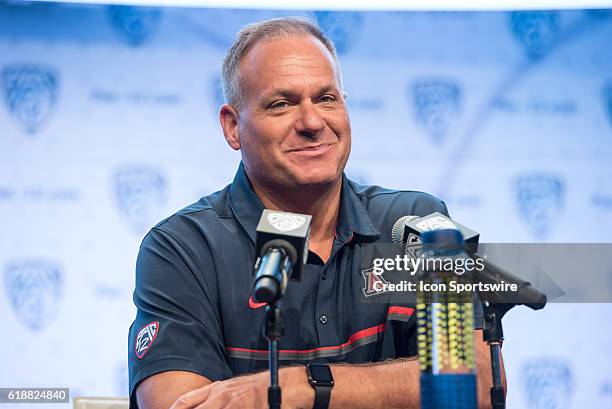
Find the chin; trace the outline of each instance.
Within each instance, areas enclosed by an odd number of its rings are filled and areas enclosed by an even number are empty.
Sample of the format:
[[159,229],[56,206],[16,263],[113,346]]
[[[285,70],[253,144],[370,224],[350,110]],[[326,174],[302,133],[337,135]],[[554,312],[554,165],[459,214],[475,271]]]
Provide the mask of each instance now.
[[334,184],[336,182],[341,178],[341,172],[327,170],[325,171],[314,171],[302,172],[294,177],[295,184],[306,187],[321,187]]

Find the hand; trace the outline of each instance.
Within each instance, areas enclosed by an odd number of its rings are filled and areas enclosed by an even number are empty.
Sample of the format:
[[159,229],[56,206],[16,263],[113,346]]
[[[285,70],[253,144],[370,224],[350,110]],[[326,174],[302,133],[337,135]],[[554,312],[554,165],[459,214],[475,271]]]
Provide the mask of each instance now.
[[267,390],[269,379],[268,372],[261,372],[259,373],[233,378],[227,380],[214,382],[208,385],[191,391],[179,397],[170,408],[173,409],[189,409],[193,408],[202,409],[224,408],[249,409],[264,409],[268,407],[267,396]]

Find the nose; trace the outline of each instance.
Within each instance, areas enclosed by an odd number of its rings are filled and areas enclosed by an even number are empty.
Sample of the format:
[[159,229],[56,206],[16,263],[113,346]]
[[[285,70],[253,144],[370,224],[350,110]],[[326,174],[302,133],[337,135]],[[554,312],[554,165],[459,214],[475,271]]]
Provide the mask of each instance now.
[[313,138],[317,136],[317,134],[325,128],[326,124],[324,120],[321,116],[316,107],[311,101],[308,101],[300,104],[299,115],[295,125],[297,132],[304,137]]

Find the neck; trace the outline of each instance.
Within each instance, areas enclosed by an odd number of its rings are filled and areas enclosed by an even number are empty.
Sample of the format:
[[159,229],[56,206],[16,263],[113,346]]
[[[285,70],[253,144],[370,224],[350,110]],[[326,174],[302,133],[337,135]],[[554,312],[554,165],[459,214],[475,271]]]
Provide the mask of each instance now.
[[275,189],[259,184],[251,179],[252,186],[265,207],[269,209],[312,215],[310,231],[310,249],[325,261],[329,258],[339,215],[340,199],[342,184],[342,177],[332,184],[314,188],[306,189],[302,187],[294,190],[283,190]]

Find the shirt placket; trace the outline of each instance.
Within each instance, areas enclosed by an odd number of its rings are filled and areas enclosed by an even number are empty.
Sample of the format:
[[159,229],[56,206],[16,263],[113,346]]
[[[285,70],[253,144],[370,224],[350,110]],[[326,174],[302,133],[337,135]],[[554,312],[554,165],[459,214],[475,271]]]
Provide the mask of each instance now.
[[336,310],[335,289],[339,288],[336,282],[338,278],[336,269],[339,264],[339,257],[342,257],[342,247],[351,239],[338,236],[335,238],[330,259],[325,264],[321,270],[318,278],[319,282],[317,287],[317,291],[315,309],[315,325],[317,330],[319,345],[326,346],[331,346],[340,345],[344,340],[340,339],[340,329],[339,314]]

